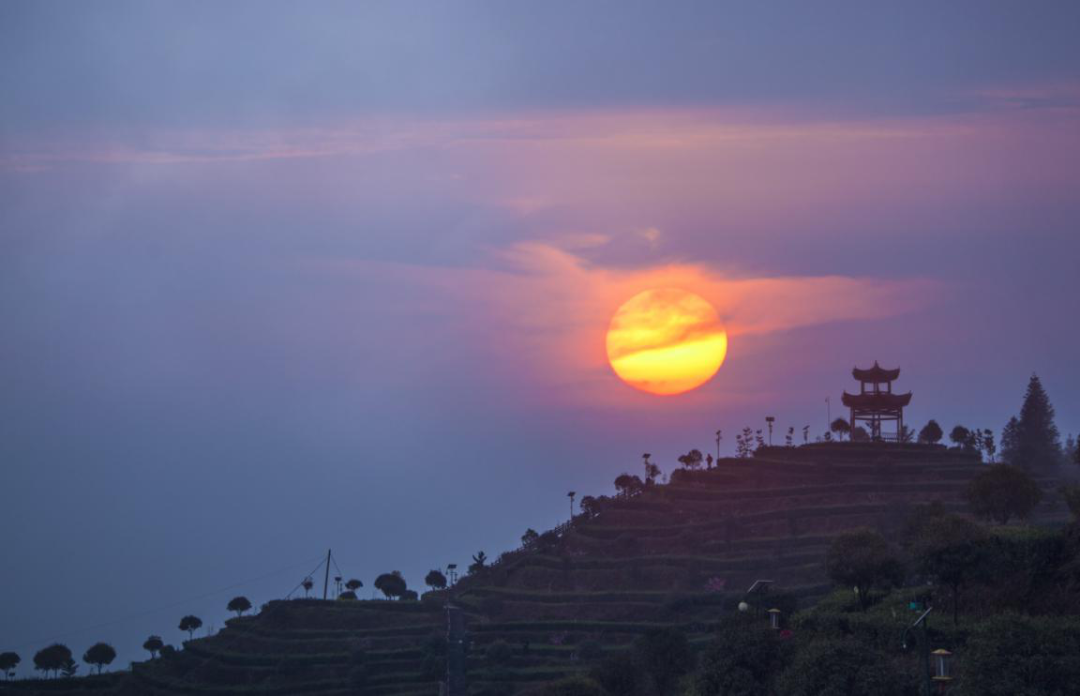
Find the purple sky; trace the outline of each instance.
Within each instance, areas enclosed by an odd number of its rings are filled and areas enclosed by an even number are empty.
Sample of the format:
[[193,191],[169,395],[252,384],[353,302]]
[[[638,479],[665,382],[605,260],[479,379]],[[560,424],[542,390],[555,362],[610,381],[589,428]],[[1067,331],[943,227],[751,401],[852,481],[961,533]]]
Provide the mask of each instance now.
[[[6,532],[0,576],[0,650],[33,651],[59,636],[78,652],[102,638],[133,660],[149,632],[179,642],[178,617],[191,611],[220,627],[228,597],[246,592],[256,604],[286,593],[331,545],[345,574],[365,580],[396,568],[416,587],[427,569],[510,548],[527,527],[548,528],[566,516],[566,490],[598,495],[649,450],[666,471],[692,446],[707,450],[716,427],[730,433],[776,414],[780,425],[825,427],[825,398],[849,387],[852,364],[901,365],[901,387],[915,391],[910,418],[998,429],[1016,411],[1030,372],[1041,374],[1066,433],[1080,431],[1080,272],[1080,6],[1071,2],[829,3],[643,3],[4,2],[0,12],[0,520]],[[671,284],[695,291],[716,304],[732,335],[727,362],[709,385],[680,397],[651,397],[620,384],[603,361],[603,332],[617,306],[642,290]]]

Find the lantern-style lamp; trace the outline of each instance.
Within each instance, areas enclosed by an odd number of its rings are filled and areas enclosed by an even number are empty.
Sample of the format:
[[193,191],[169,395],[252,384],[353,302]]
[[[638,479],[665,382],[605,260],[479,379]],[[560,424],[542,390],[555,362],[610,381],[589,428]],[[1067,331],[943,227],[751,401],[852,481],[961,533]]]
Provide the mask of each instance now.
[[934,674],[932,678],[934,682],[938,683],[940,688],[944,688],[944,686],[953,680],[953,670],[952,659],[953,653],[944,649],[939,649],[932,652]]
[[777,608],[772,608],[767,611],[770,628],[779,630],[780,626],[780,622],[781,610]]
[[741,601],[738,605],[738,610],[744,613],[749,610],[750,606],[747,602]]

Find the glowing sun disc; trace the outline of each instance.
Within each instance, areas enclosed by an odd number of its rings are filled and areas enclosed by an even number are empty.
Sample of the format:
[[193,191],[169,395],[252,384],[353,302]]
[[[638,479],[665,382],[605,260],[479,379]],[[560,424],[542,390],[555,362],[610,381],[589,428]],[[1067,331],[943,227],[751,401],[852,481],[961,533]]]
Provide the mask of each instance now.
[[607,355],[613,370],[626,384],[643,391],[660,395],[674,395],[694,389],[709,381],[723,364],[727,350],[727,335],[713,306],[702,297],[681,289],[667,288],[649,290],[634,296],[620,307],[611,320],[606,339]]

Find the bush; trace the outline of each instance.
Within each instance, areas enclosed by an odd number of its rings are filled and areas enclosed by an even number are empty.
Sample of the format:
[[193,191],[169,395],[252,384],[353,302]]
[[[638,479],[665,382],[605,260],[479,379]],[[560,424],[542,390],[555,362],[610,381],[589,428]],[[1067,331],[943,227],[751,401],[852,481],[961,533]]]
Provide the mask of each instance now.
[[497,639],[488,646],[485,652],[485,657],[490,664],[498,666],[505,666],[513,659],[513,648],[502,639]]
[[912,693],[912,676],[898,669],[883,656],[858,642],[849,640],[831,641],[815,640],[799,644],[795,655],[789,667],[782,672],[778,680],[778,691],[786,696],[907,696]]
[[1041,499],[1042,493],[1037,484],[1022,468],[1005,464],[996,464],[989,466],[972,479],[968,489],[968,500],[975,515],[1004,524],[1014,517],[1026,519],[1034,509]]
[[1006,614],[991,618],[977,625],[971,632],[966,646],[957,661],[959,673],[956,683],[961,696],[1064,696],[1073,693],[1080,680],[1080,623],[1075,619],[1059,619],[1028,617]]
[[772,683],[782,666],[781,643],[776,634],[759,616],[738,615],[721,624],[714,640],[701,656],[701,665],[694,679],[694,696],[753,696],[772,692]]
[[869,604],[870,593],[873,588],[886,589],[900,584],[904,577],[904,567],[898,555],[881,535],[871,530],[866,529],[843,533],[831,544],[826,556],[826,569],[830,579],[841,586],[854,587],[859,595],[860,606],[865,609]]

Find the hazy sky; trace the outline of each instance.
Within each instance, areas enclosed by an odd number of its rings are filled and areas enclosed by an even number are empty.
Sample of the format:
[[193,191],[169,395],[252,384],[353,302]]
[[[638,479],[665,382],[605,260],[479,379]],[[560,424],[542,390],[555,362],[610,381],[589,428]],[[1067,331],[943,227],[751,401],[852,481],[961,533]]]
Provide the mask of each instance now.
[[[79,653],[97,639],[112,641],[127,661],[151,631],[176,644],[179,617],[192,611],[220,627],[228,597],[245,592],[256,604],[286,594],[332,545],[346,575],[364,579],[398,568],[417,589],[427,569],[510,548],[527,527],[550,528],[569,513],[565,493],[601,494],[648,450],[666,471],[689,448],[709,449],[717,427],[730,434],[774,414],[782,426],[823,428],[854,363],[903,367],[900,387],[915,391],[910,418],[999,429],[1018,406],[1030,372],[1041,374],[1066,433],[1080,431],[1080,41],[1080,5],[1074,2],[653,2],[3,2],[0,9],[0,517],[5,532],[0,569],[0,650],[17,649],[25,658],[57,636]],[[604,361],[604,331],[617,306],[642,290],[680,286],[709,298],[730,329],[729,358],[715,379],[696,392],[663,399],[620,384]]]

